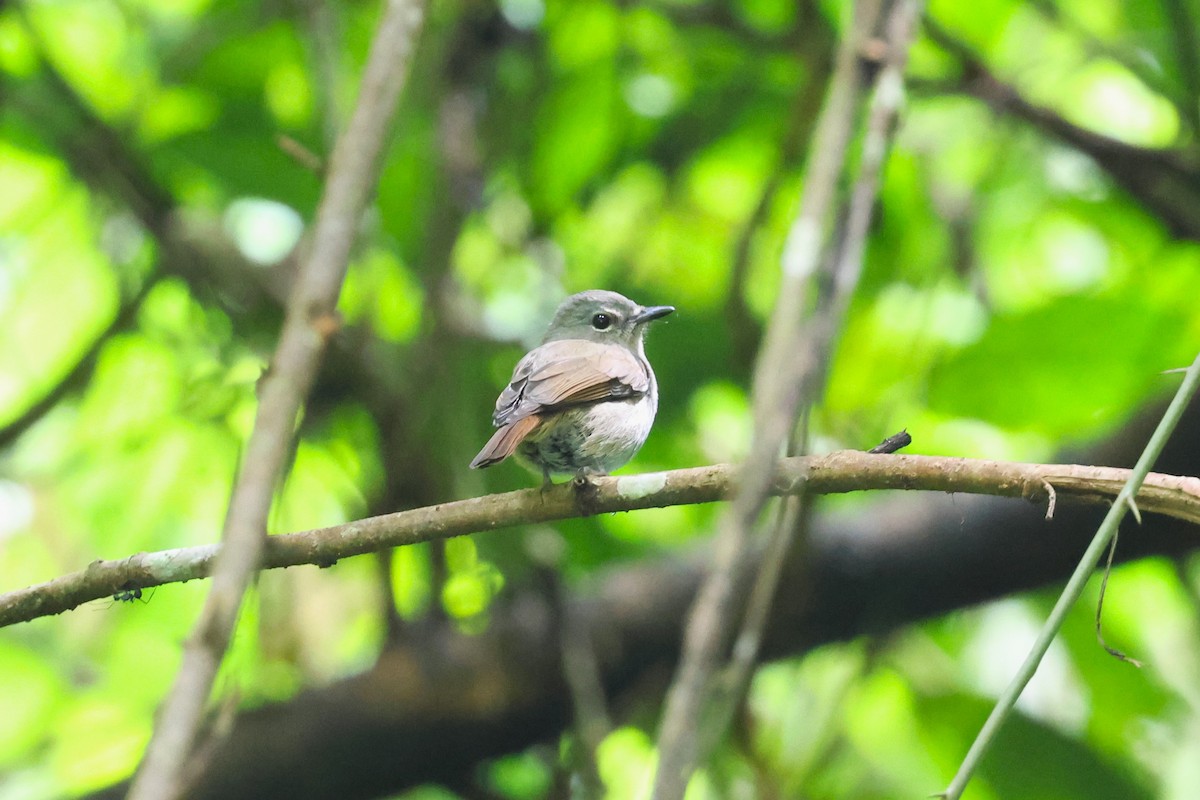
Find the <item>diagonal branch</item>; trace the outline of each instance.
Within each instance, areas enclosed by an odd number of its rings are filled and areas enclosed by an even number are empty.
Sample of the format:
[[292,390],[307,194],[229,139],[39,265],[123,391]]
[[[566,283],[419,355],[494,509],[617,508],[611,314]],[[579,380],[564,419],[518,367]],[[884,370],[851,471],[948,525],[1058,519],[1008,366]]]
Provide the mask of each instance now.
[[961,77],[947,85],[935,84],[933,88],[975,97],[995,109],[1027,122],[1049,135],[1089,156],[1135,199],[1161,218],[1174,235],[1200,241],[1200,162],[1189,151],[1138,147],[1075,125],[1051,109],[1031,103],[1016,88],[997,77],[969,47],[926,16],[925,29],[931,40],[959,61],[963,70]]
[[682,797],[696,760],[701,709],[737,612],[735,597],[739,574],[749,549],[750,536],[768,496],[772,467],[794,424],[808,377],[816,371],[815,354],[806,344],[805,320],[810,303],[809,288],[824,252],[827,229],[867,80],[858,52],[875,30],[883,10],[884,0],[853,4],[850,22],[839,45],[826,97],[814,134],[801,205],[787,235],[782,256],[782,284],[756,366],[754,385],[754,434],[744,474],[736,496],[720,520],[712,570],[702,586],[688,618],[683,655],[667,699],[659,735],[659,763],[652,792],[655,800],[677,800]]
[[79,357],[74,364],[52,388],[0,428],[0,450],[10,446],[68,395],[83,388],[90,379],[104,345],[119,333],[133,326],[144,300],[158,280],[152,277],[146,281],[134,296],[125,301],[108,326],[97,334],[92,343]]
[[[911,490],[992,495],[1060,505],[1067,501],[1104,505],[1116,496],[1129,474],[1127,469],[1073,465],[1049,465],[898,454],[881,456],[853,450],[824,455],[783,459],[777,463],[767,491],[774,495],[790,495],[802,490],[811,495],[877,490]],[[574,488],[567,483],[547,490],[527,489],[423,507],[308,531],[267,537],[261,568],[268,569],[310,564],[328,568],[341,559],[395,547],[491,530],[582,517]],[[126,559],[94,562],[84,570],[0,595],[0,627],[60,613],[125,589],[142,588],[199,579],[210,575],[219,545],[206,545],[131,555]],[[595,493],[588,496],[588,510],[597,514],[728,500],[738,486],[739,466],[723,464],[665,472],[594,479]],[[1200,526],[1200,478],[1150,474],[1137,497],[1138,508]]]
[[1056,0],[1032,0],[1030,6],[1049,22],[1080,43],[1087,58],[1108,60],[1118,64],[1133,75],[1149,89],[1170,101],[1180,115],[1190,124],[1191,115],[1186,110],[1187,92],[1168,76],[1157,59],[1147,56],[1147,50],[1122,40],[1111,41],[1094,32],[1079,15],[1072,13]]
[[[946,790],[935,796],[950,800],[959,800],[974,772],[994,742],[997,735],[1061,629],[1071,608],[1078,602],[1097,563],[1110,544],[1115,549],[1117,530],[1126,512],[1131,509],[1140,521],[1140,516],[1134,499],[1142,482],[1167,445],[1200,385],[1200,354],[1193,362],[1163,417],[1121,489],[1077,564],[1019,669],[1004,689]],[[1130,660],[1104,643],[1100,635],[1100,613],[1104,587],[1103,582],[1096,614],[1096,632],[1102,646],[1111,654]],[[1112,553],[1111,549],[1107,564],[1111,567]]]
[[288,305],[280,341],[269,370],[261,382],[259,407],[241,473],[235,484],[224,527],[222,545],[214,561],[212,587],[200,617],[186,644],[178,677],[160,713],[154,735],[129,794],[130,800],[159,800],[178,796],[183,791],[183,777],[218,667],[224,657],[247,585],[261,563],[273,490],[286,462],[298,412],[313,382],[329,335],[336,326],[334,312],[361,214],[374,187],[386,135],[398,103],[423,17],[423,7],[417,2],[389,0],[372,43],[355,112],[331,157],[329,177],[317,214],[313,239]]
[[121,133],[107,125],[96,112],[74,89],[48,56],[43,38],[21,5],[16,5],[15,20],[32,43],[40,80],[33,91],[14,93],[12,99],[18,107],[40,122],[43,134],[53,141],[72,169],[81,179],[121,200],[145,228],[157,237],[167,229],[174,202],[169,193],[153,179],[145,165],[128,146]]
[[193,290],[220,295],[225,305],[239,307],[243,319],[262,308],[273,312],[284,304],[296,264],[291,256],[267,270],[251,266],[242,254],[221,234],[183,218],[177,198],[155,176],[143,157],[129,146],[129,137],[103,119],[57,68],[47,53],[39,32],[22,13],[16,16],[32,43],[38,69],[31,77],[7,81],[5,100],[33,123],[35,130],[60,153],[74,176],[92,190],[121,204],[143,227],[160,247],[156,270],[183,278]]
[[[924,4],[919,0],[900,0],[889,10],[885,24],[885,53],[873,83],[869,112],[863,137],[861,162],[856,182],[839,220],[840,235],[822,270],[822,294],[808,324],[809,332],[803,345],[810,352],[805,361],[813,366],[802,376],[801,394],[806,408],[821,395],[845,316],[861,276],[865,245],[883,168],[904,98],[904,75],[909,49]],[[710,743],[727,728],[734,712],[745,701],[787,555],[806,543],[811,507],[803,492],[788,498],[780,507],[755,580],[722,682],[729,689],[717,721],[709,721],[706,737]],[[807,451],[807,430],[794,436],[793,453]]]

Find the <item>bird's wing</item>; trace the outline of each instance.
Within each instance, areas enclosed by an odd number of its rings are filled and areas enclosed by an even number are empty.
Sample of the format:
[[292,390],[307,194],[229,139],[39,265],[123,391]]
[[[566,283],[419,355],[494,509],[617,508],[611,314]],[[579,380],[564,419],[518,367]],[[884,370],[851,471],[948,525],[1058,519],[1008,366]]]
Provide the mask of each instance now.
[[493,419],[495,425],[502,426],[527,417],[562,407],[613,398],[631,397],[648,392],[649,378],[646,368],[636,356],[625,347],[582,340],[560,340],[545,344],[531,351],[517,364],[511,381],[498,398]]

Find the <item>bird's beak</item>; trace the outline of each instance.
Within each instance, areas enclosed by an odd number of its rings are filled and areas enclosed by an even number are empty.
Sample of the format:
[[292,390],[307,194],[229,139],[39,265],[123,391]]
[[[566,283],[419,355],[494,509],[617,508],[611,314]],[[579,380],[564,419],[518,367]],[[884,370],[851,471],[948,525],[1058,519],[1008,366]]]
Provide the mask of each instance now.
[[633,318],[634,324],[640,324],[661,318],[674,312],[675,308],[672,306],[653,306],[651,307],[643,307]]

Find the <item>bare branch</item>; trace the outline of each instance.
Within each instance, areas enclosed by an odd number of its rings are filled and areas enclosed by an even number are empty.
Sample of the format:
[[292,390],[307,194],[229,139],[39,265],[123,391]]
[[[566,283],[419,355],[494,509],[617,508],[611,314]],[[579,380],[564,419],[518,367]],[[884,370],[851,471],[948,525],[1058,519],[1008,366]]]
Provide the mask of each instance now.
[[[284,702],[242,712],[188,800],[371,800],[429,783],[457,785],[491,759],[555,741],[570,725],[571,696],[562,672],[556,620],[547,609],[544,590],[512,581],[488,609],[486,631],[464,635],[453,624],[411,625],[403,641],[384,649],[374,668],[327,685],[310,687]],[[800,656],[824,644],[865,638],[868,651],[886,648],[887,633],[954,611],[1064,581],[1105,510],[1103,505],[1065,504],[1049,523],[1036,505],[997,498],[936,493],[891,493],[858,507],[814,515],[811,538],[803,553],[789,554],[762,653],[764,660]],[[602,568],[571,593],[595,643],[604,691],[617,724],[638,724],[648,706],[661,703],[663,677],[678,661],[683,620],[705,572],[713,540],[702,536],[680,552]],[[1121,562],[1153,556],[1177,557],[1199,550],[1200,538],[1191,524],[1155,515],[1135,535],[1122,537]],[[1193,415],[1163,458],[1163,468],[1178,473],[1196,473],[1194,437],[1200,419]],[[1130,462],[1129,446],[1146,432],[1140,417],[1080,461]],[[113,786],[89,800],[120,800],[121,786]],[[171,603],[171,587],[155,593],[154,603]],[[138,613],[143,609],[120,607],[107,613]],[[49,619],[38,626],[63,624]]]
[[782,257],[783,282],[756,367],[753,393],[755,413],[754,437],[738,493],[720,521],[712,571],[702,586],[689,616],[682,658],[669,694],[659,733],[659,762],[652,795],[658,800],[681,799],[695,763],[701,707],[736,615],[735,589],[752,531],[767,498],[773,465],[794,424],[806,379],[815,370],[814,352],[803,344],[806,336],[803,323],[809,301],[808,290],[822,257],[828,219],[832,212],[866,77],[859,59],[859,48],[875,29],[883,0],[873,0],[853,5],[853,21],[839,45],[826,98],[816,128],[801,206],[787,236]]
[[[778,464],[768,487],[772,495],[790,495],[802,490],[815,495],[887,489],[966,493],[1024,498],[1039,503],[1048,501],[1047,487],[1052,487],[1059,503],[1072,501],[1104,505],[1113,500],[1130,473],[1126,469],[1075,465],[1047,465],[897,454],[878,457],[855,450],[782,460]],[[306,564],[329,567],[341,559],[395,547],[504,528],[581,517],[574,490],[569,483],[546,490],[528,489],[445,503],[359,520],[341,525],[267,538],[261,568],[280,568]],[[106,598],[124,588],[144,588],[208,577],[219,545],[205,545],[133,555],[122,560],[98,560],[80,572],[0,595],[0,627],[68,611],[86,602]],[[739,468],[731,463],[664,472],[592,479],[596,490],[587,500],[597,514],[728,500],[736,488]],[[1136,498],[1141,510],[1200,525],[1200,479],[1151,473]]]
[[371,47],[354,116],[334,150],[327,183],[317,215],[311,248],[301,267],[272,364],[261,383],[259,405],[242,470],[236,482],[223,531],[223,543],[212,565],[213,584],[201,615],[186,644],[180,671],[163,707],[145,757],[129,793],[130,800],[161,800],[178,796],[212,684],[226,650],[246,588],[260,563],[266,539],[266,527],[274,486],[285,465],[298,412],[312,384],[325,346],[361,213],[374,186],[385,137],[398,102],[424,13],[420,2],[388,1]]
[[[909,48],[923,5],[919,0],[902,0],[890,8],[885,25],[886,41],[882,67],[875,76],[858,177],[843,215],[840,241],[828,260],[828,280],[802,346],[810,353],[804,361],[812,366],[801,378],[801,395],[807,405],[821,393],[848,308],[860,278],[865,245],[883,167],[904,98],[904,74]],[[711,746],[715,735],[722,733],[747,694],[787,554],[805,541],[812,507],[803,491],[782,503],[759,569],[724,679],[727,695],[705,732]],[[806,449],[807,428],[796,437],[800,454]]]

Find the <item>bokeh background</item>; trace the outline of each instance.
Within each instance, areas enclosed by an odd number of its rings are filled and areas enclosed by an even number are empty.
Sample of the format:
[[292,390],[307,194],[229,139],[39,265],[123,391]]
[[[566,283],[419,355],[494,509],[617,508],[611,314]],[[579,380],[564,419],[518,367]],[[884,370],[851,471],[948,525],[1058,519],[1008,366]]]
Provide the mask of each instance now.
[[[762,329],[775,300],[783,238],[803,190],[803,168],[849,4],[785,0],[433,0],[371,209],[364,219],[339,309],[344,317],[303,418],[293,465],[279,488],[270,531],[280,533],[537,483],[514,464],[474,473],[465,466],[488,435],[493,398],[564,294],[598,286],[678,308],[647,343],[662,389],[658,423],[629,472],[738,460],[749,442],[748,382]],[[215,541],[302,239],[320,193],[322,164],[351,104],[379,4],[320,0],[3,0],[0,20],[0,591],[48,580],[99,559]],[[910,452],[1036,461],[1095,450],[1177,385],[1160,371],[1189,364],[1200,340],[1200,3],[1193,0],[935,0],[911,53],[908,102],[887,163],[862,279],[812,424],[817,449],[866,448],[903,427],[915,436]],[[998,583],[994,602],[817,648],[774,646],[734,727],[693,783],[692,798],[880,798],[926,796],[944,786],[1055,595]],[[715,507],[678,507],[495,533],[260,576],[217,688],[244,709],[298,708],[435,629],[457,641],[494,635],[513,598],[545,586],[548,548],[557,587],[580,598],[643,566],[690,563],[711,537]],[[1105,612],[1108,638],[1150,665],[1139,671],[1104,655],[1091,631],[1095,591],[1069,622],[970,798],[1194,798],[1200,791],[1200,587],[1189,559],[1178,549],[1119,568]],[[207,587],[196,582],[160,587],[134,603],[102,602],[0,631],[0,800],[89,796],[125,779],[135,768]],[[565,795],[580,738],[559,722],[458,769],[458,778],[414,787],[399,778],[356,796],[534,798]],[[596,762],[610,797],[637,797],[646,785],[665,673],[661,664],[613,698]],[[863,520],[880,498],[854,495],[824,505]],[[951,509],[968,540],[972,505]],[[275,743],[285,761],[290,741],[282,728]]]

